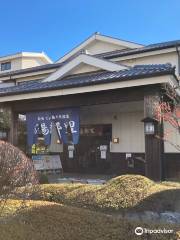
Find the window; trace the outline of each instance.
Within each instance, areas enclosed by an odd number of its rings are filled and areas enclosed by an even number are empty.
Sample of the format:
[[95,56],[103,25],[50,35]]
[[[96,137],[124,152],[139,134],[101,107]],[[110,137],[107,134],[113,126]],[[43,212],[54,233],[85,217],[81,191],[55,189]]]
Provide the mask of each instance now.
[[3,140],[7,139],[7,132],[5,131],[0,131],[0,139]]
[[1,63],[1,71],[10,70],[11,68],[11,62],[3,62],[5,63]]

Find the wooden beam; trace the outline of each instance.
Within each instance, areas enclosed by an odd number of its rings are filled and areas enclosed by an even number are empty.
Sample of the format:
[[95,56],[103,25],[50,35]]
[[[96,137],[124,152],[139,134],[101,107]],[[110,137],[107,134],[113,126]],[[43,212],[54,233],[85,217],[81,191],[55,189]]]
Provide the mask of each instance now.
[[102,104],[113,103],[123,102],[136,101],[143,100],[144,96],[144,87],[136,87],[132,88],[120,89],[104,91],[89,93],[85,93],[72,95],[53,97],[44,98],[40,99],[25,100],[19,101],[9,102],[10,106],[13,106],[14,111],[21,113],[24,113],[29,111],[33,111],[48,110],[52,109],[69,107],[86,106]]
[[18,120],[18,116],[17,112],[13,111],[13,109],[11,108],[9,109],[10,113],[10,129],[8,137],[8,140],[12,145],[17,146],[18,140],[18,131],[17,126]]
[[[156,124],[155,122],[155,131],[156,131],[155,135],[145,135],[145,153],[146,167],[145,172],[147,177],[156,181],[161,181],[163,178],[163,159],[164,147],[164,143],[161,138],[156,137],[158,136],[161,137],[163,133],[163,126],[162,122],[161,124],[157,122]],[[154,116],[154,103],[160,100],[159,93],[157,92],[147,92],[144,97],[144,117],[146,118],[148,117],[153,118]]]

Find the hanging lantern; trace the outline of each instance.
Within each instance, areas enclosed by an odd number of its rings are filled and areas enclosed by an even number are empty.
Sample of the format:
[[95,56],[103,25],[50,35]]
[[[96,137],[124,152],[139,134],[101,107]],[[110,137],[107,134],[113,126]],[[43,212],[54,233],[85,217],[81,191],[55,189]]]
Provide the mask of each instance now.
[[156,130],[156,125],[157,121],[155,119],[148,117],[146,118],[145,118],[141,121],[144,122],[144,131],[145,135],[154,135]]

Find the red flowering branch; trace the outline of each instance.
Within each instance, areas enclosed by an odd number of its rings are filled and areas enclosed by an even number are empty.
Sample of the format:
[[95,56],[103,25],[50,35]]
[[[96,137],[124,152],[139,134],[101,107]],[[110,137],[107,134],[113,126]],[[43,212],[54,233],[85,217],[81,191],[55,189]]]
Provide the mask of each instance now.
[[[168,123],[171,128],[177,130],[179,133],[180,135],[180,100],[178,95],[177,97],[177,93],[175,88],[171,88],[167,87],[165,88],[166,92],[166,98],[167,96],[169,100],[161,100],[160,102],[156,102],[155,101],[153,110],[154,110],[153,114],[155,119],[160,123],[164,122]],[[171,137],[173,132],[170,128],[165,130],[164,131],[164,135],[160,137],[161,136],[155,136],[159,138],[160,138],[164,141],[175,147],[178,151],[180,151],[180,147],[179,143],[172,142]]]

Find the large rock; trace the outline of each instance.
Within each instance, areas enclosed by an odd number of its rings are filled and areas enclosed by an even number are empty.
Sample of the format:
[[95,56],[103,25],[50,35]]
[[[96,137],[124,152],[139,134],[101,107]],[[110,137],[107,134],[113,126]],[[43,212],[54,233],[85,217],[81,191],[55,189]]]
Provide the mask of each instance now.
[[175,211],[180,213],[180,200],[176,200],[174,208]]
[[180,223],[180,213],[174,212],[162,212],[164,213],[160,213],[160,220],[161,222],[172,223]]
[[134,221],[140,221],[141,219],[141,214],[137,213],[129,213],[131,212],[127,213],[124,215],[124,218]]
[[163,223],[178,224],[176,223],[180,224],[180,213],[176,212],[172,212],[168,211],[167,212],[159,213],[151,211],[144,211],[146,212],[138,213],[133,212],[128,212],[124,214],[121,214],[123,213],[117,215],[118,218],[123,218],[134,221],[152,222],[160,223],[161,222]]
[[150,221],[154,222],[158,221],[160,217],[158,213],[151,211],[145,211],[144,214],[143,213],[141,217],[143,221]]

